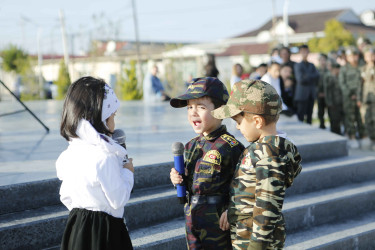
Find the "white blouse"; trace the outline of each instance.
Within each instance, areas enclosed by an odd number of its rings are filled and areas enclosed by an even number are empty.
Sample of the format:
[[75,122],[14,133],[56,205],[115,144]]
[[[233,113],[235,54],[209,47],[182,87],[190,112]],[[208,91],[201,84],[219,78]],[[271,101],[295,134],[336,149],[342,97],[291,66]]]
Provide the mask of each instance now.
[[[268,83],[273,86],[279,95],[281,99],[281,92],[280,79],[278,78],[276,79],[271,77],[269,73],[267,73],[260,79],[263,81],[267,83]],[[286,110],[288,109],[283,100],[282,103],[282,110]]]
[[81,208],[93,211],[100,211],[105,212],[115,217],[119,218],[123,218],[124,207],[130,197],[130,193],[133,187],[134,181],[134,174],[129,170],[122,167],[122,160],[127,153],[125,149],[116,143],[109,137],[98,133],[87,120],[81,120],[76,131],[79,138],[74,138],[69,141],[69,146],[58,158],[56,164],[57,176],[62,182],[60,190],[60,200],[70,211],[74,208]]

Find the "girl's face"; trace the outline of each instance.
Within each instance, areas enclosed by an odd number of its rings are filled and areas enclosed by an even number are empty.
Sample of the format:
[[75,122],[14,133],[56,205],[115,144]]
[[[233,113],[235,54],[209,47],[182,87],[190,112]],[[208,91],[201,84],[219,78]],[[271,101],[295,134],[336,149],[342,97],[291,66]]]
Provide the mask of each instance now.
[[114,113],[108,118],[107,118],[106,122],[107,128],[108,126],[109,131],[113,133],[115,128],[115,121],[114,119],[116,115],[116,112]]
[[202,134],[205,136],[216,130],[221,124],[221,120],[215,118],[211,115],[211,111],[215,110],[214,105],[208,97],[199,98],[188,100],[187,111],[188,109],[188,118],[189,122],[196,134]]

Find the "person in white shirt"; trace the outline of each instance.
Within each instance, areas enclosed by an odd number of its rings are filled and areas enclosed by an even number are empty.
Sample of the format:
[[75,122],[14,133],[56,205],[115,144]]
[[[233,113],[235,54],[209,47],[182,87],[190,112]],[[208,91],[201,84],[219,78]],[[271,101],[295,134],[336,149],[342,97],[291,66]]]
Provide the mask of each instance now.
[[74,82],[68,89],[63,108],[60,133],[69,143],[68,148],[61,153],[56,163],[57,176],[62,182],[60,190],[60,200],[70,211],[60,249],[133,249],[132,244],[123,218],[124,208],[129,199],[134,182],[134,169],[131,158],[127,164],[122,164],[127,154],[126,149],[115,142],[111,137],[115,127],[114,117],[120,104],[114,92],[104,81],[89,77],[83,77]]
[[[279,95],[282,96],[280,82],[279,75],[280,77],[280,64],[277,62],[272,61],[268,68],[267,73],[260,79],[263,81],[268,83],[274,87]],[[287,110],[287,107],[283,101],[282,104],[282,110]]]
[[235,83],[239,81],[241,81],[242,77],[241,79],[243,72],[243,68],[241,64],[237,63],[232,66],[232,73],[230,81],[231,89]]

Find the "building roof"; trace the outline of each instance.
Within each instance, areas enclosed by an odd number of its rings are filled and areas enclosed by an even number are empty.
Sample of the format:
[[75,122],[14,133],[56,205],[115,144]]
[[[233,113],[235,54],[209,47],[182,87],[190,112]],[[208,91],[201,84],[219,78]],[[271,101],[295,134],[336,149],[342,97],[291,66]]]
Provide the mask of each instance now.
[[365,35],[372,40],[375,38],[375,27],[373,26],[368,26],[361,24],[352,24],[346,23],[342,25],[344,26],[344,28],[348,30],[354,35],[354,34],[358,36]]
[[216,56],[227,56],[240,55],[244,53],[251,55],[268,54],[269,52],[270,45],[267,43],[263,43],[261,44],[247,44],[233,45],[228,47],[224,52],[216,54]]
[[[288,22],[290,27],[297,33],[301,33],[316,32],[323,31],[325,27],[325,22],[331,19],[337,19],[338,17],[346,12],[351,11],[350,9],[342,9],[338,10],[329,11],[321,12],[316,12],[291,15],[288,16]],[[255,30],[242,34],[235,37],[246,37],[257,36],[261,31],[268,30],[272,29],[272,18],[269,21],[259,28]],[[282,20],[282,16],[276,17],[276,22]]]

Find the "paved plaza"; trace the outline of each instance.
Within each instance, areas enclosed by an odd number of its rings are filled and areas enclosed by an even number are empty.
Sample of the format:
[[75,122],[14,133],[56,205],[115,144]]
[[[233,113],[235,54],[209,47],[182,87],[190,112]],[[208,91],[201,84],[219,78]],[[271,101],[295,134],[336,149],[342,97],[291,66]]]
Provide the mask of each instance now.
[[[52,178],[56,178],[55,167],[55,162],[60,153],[69,145],[59,134],[59,125],[63,101],[49,100],[46,101],[38,101],[26,102],[27,106],[49,127],[50,132],[46,133],[45,129],[27,112],[23,112],[7,116],[0,117],[0,186]],[[178,141],[185,143],[196,135],[187,121],[187,112],[185,108],[177,109],[171,108],[167,102],[146,105],[141,101],[122,102],[116,117],[116,127],[124,130],[127,136],[126,141],[130,157],[134,158],[134,166],[139,166],[173,161],[173,156],[171,152],[171,146],[173,142]],[[316,136],[307,138],[305,135],[307,130],[311,130],[310,126],[300,123],[294,118],[281,117],[279,122],[278,129],[286,132],[291,139],[298,145],[315,142],[327,137],[328,134],[333,140],[338,138],[325,131],[316,130]],[[21,105],[14,100],[0,102],[0,114],[16,111],[22,109]],[[238,138],[243,144],[248,145],[234,125],[233,120],[224,120],[228,130]]]

